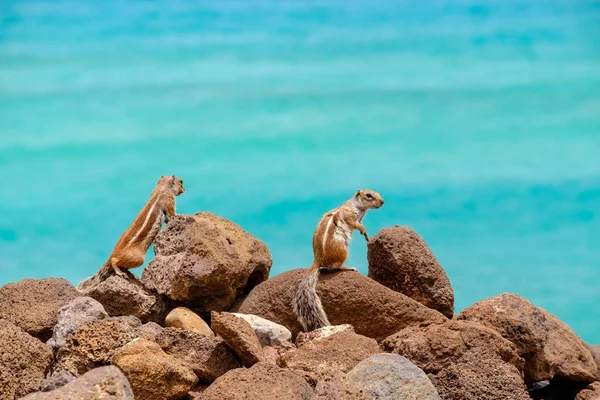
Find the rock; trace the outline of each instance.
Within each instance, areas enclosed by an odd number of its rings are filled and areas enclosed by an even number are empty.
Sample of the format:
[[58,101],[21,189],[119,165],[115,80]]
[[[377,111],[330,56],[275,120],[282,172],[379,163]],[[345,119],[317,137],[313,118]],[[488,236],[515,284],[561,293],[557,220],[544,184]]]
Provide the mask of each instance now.
[[268,399],[287,400],[312,400],[314,392],[303,378],[290,371],[278,367],[268,363],[258,363],[248,369],[234,369],[219,378],[203,392],[202,400],[264,400]]
[[165,302],[162,296],[146,288],[138,278],[132,274],[127,278],[125,278],[114,275],[82,292],[85,295],[93,298],[100,302],[110,316],[134,316],[138,318],[143,322],[151,321],[156,322],[162,322],[166,308]]
[[389,337],[382,342],[382,348],[405,357],[428,374],[436,388],[442,399],[461,400],[471,399],[492,400],[514,399],[525,400],[529,399],[522,377],[523,359],[518,356],[515,346],[495,331],[474,322],[464,321],[449,321],[444,324],[407,328]]
[[266,361],[258,338],[254,331],[248,322],[241,318],[237,317],[230,313],[222,312],[211,312],[211,325],[213,330],[224,339],[226,343],[239,357],[245,367],[249,367],[258,362]]
[[[380,340],[408,326],[430,323],[443,323],[448,320],[437,311],[433,310],[358,273],[350,272],[322,272],[317,288],[330,322],[334,325],[350,323],[359,334]],[[279,274],[258,285],[239,306],[234,312],[257,315],[285,326],[295,335],[300,331],[301,327],[291,309],[291,297],[297,285],[297,281],[304,270],[296,269]]]
[[45,379],[41,386],[40,391],[43,392],[49,392],[62,387],[73,381],[77,379],[74,375],[67,371],[63,370],[53,374],[49,377]]
[[96,320],[108,318],[108,315],[101,304],[92,298],[88,297],[77,297],[58,310],[57,323],[54,327],[52,336],[47,343],[52,348],[56,351],[61,347],[65,345],[67,336],[80,326],[85,323]]
[[305,343],[296,350],[281,355],[279,359],[279,365],[283,367],[303,370],[313,372],[319,375],[326,375],[336,371],[347,372],[353,368],[361,361],[381,351],[380,347],[375,340],[364,336],[349,332],[340,332],[325,338]]
[[164,332],[164,328],[154,322],[147,322],[137,329],[137,336],[145,338],[154,341],[157,336]]
[[258,337],[262,346],[277,346],[286,341],[291,341],[292,335],[288,328],[276,323],[255,315],[237,313],[233,313],[234,315],[243,319],[248,322]]
[[158,344],[143,338],[137,338],[116,351],[112,361],[124,374],[131,385],[136,399],[153,400],[170,400],[183,399],[191,389],[195,387],[198,379],[192,370],[187,364],[165,353]]
[[600,345],[597,345],[587,344],[587,347],[590,351],[598,368],[598,380],[600,380]]
[[335,325],[323,327],[309,332],[299,332],[296,338],[295,342],[296,346],[300,346],[305,343],[310,341],[323,339],[337,333],[342,332],[347,332],[356,333],[352,325],[346,324],[341,325]]
[[575,400],[596,400],[600,399],[600,382],[595,382],[591,384],[586,388],[580,392],[579,392],[575,398]]
[[56,362],[53,368],[55,373],[63,369],[76,376],[80,376],[93,369],[110,363],[115,351],[137,337],[137,328],[141,327],[141,322],[136,317],[110,317],[105,319],[88,322],[80,326],[69,335],[64,346],[60,347],[56,353]]
[[404,226],[393,226],[382,230],[369,240],[368,245],[369,277],[384,285],[444,314],[447,318],[452,318],[454,311],[454,294],[449,280],[445,272],[423,239],[411,228]]
[[52,364],[52,351],[38,339],[31,336],[19,327],[7,320],[0,319],[0,399],[7,399],[19,398],[40,389],[42,383]]
[[503,337],[516,345],[519,355],[525,359],[525,379],[528,383],[552,379],[557,375],[573,381],[586,381],[590,382],[596,379],[598,370],[591,353],[582,340],[566,325],[544,309],[535,306],[522,297],[507,292],[497,296],[483,300],[463,310],[456,319],[461,320],[476,321],[499,332]]
[[413,364],[406,358],[396,354],[386,354],[380,353],[372,356],[360,362],[347,374],[348,380],[376,399],[383,400],[440,400],[437,390],[424,372]]
[[202,335],[210,336],[214,336],[214,332],[210,328],[204,320],[192,311],[185,307],[178,307],[169,312],[165,320],[165,326],[189,330]]
[[273,347],[268,346],[264,346],[266,347],[263,347],[263,353],[265,357],[266,362],[268,362],[274,365],[277,365],[277,363],[279,355],[277,349]]
[[200,386],[196,386],[193,390],[188,393],[187,400],[202,400],[202,393],[209,387],[204,385],[198,385]]
[[154,289],[172,299],[190,307],[194,311],[204,314],[214,311],[221,311],[229,309],[239,296],[250,291],[254,286],[267,279],[272,263],[270,254],[265,244],[230,221],[211,213],[198,213],[193,216],[187,215],[178,215],[172,218],[167,227],[158,234],[154,243],[156,256],[144,270],[142,280],[147,287]]
[[175,328],[165,328],[163,332],[156,336],[155,340],[166,353],[186,363],[203,382],[211,382],[231,369],[238,368],[240,365],[229,350],[222,339],[214,336],[206,336],[187,330]]
[[75,288],[67,280],[56,278],[48,278],[46,279],[24,279],[18,282],[7,284],[0,288],[0,319],[5,319],[20,327],[31,335],[43,341],[47,341],[52,336],[52,329],[57,322],[58,310],[79,295]]
[[588,383],[584,382],[580,382],[570,381],[560,377],[557,377],[551,381],[545,381],[533,383],[528,385],[528,389],[530,397],[535,400],[575,400],[577,395],[588,387]]
[[376,398],[371,396],[365,392],[356,384],[348,379],[347,375],[338,371],[332,375],[324,377],[316,384],[314,400],[330,400],[334,399],[349,400],[372,400]]
[[77,379],[55,390],[46,393],[40,392],[32,394],[23,398],[22,400],[123,400],[134,400],[134,396],[128,381],[120,370],[113,366],[104,366],[92,370],[86,373]]

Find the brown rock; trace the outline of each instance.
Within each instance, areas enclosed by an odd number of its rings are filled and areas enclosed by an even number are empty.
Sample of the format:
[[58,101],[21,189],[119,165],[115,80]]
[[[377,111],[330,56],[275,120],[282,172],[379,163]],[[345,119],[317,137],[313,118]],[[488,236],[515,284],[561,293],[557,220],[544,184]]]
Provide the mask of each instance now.
[[200,385],[198,386],[197,386],[188,393],[187,400],[202,400],[202,393],[209,387],[205,385]]
[[286,400],[309,400],[313,398],[313,391],[303,378],[291,372],[268,363],[258,363],[248,369],[233,369],[218,379],[203,392],[202,400],[265,400],[269,399]]
[[38,339],[31,336],[23,330],[9,321],[0,318],[0,399],[6,400],[19,398],[40,389],[42,383],[52,364],[52,351]]
[[587,346],[591,353],[598,368],[598,380],[600,380],[600,345],[587,344]]
[[79,295],[75,288],[67,280],[56,278],[48,278],[46,279],[24,279],[18,282],[7,284],[0,288],[0,319],[5,319],[20,327],[31,335],[45,341],[51,337],[52,329],[57,322],[57,315],[60,308]]
[[350,381],[346,375],[338,371],[331,375],[325,377],[318,382],[315,389],[315,395],[314,400],[330,400],[334,399],[347,400],[373,400],[374,398],[365,392],[355,383]]
[[535,306],[522,297],[508,293],[504,293],[498,296],[483,300],[463,310],[457,319],[462,320],[476,321],[497,331],[505,338],[514,343],[520,356],[525,359],[525,376],[526,382],[536,382],[551,379],[557,375],[575,381],[592,381],[596,379],[598,372],[597,367],[589,350],[581,339],[566,325],[544,309]]
[[579,392],[575,398],[575,400],[599,400],[600,398],[600,382],[596,382],[592,383],[586,388],[580,392]]
[[113,366],[105,366],[90,371],[86,373],[79,378],[70,382],[59,388],[50,392],[38,392],[25,397],[21,400],[123,400],[134,400],[134,396],[128,381],[120,370]]
[[309,332],[299,332],[296,338],[295,342],[296,346],[300,346],[307,342],[316,340],[320,340],[330,336],[337,333],[343,332],[347,332],[356,333],[352,325],[346,324],[341,325],[335,325],[323,327]]
[[116,350],[137,337],[137,328],[141,327],[141,322],[136,317],[111,317],[84,323],[76,329],[67,337],[65,345],[58,349],[56,356],[56,362],[53,368],[55,372],[65,369],[77,377],[95,368],[109,364]]
[[473,399],[490,400],[529,399],[522,377],[523,360],[517,354],[515,346],[495,331],[474,322],[462,321],[449,321],[444,324],[407,328],[389,337],[382,342],[383,348],[405,357],[428,374],[443,399],[454,400]]
[[[350,324],[354,327],[357,333],[380,340],[406,327],[430,323],[443,323],[448,320],[439,313],[358,273],[352,272],[322,272],[317,288],[330,322],[335,325]],[[301,327],[291,309],[291,297],[303,270],[297,269],[277,275],[257,286],[239,306],[237,312],[257,315],[286,326],[294,335],[300,331]]]
[[230,308],[237,298],[267,278],[272,262],[271,257],[265,244],[230,221],[210,213],[198,213],[193,216],[187,215],[178,215],[173,218],[164,230],[158,234],[154,243],[156,256],[144,270],[142,280],[147,287],[152,288],[176,301],[186,304],[195,311],[205,314],[211,311],[222,311]]
[[166,328],[161,333],[156,336],[155,340],[166,353],[186,363],[203,382],[211,382],[231,369],[241,366],[229,350],[222,339],[214,336],[206,336],[187,330],[175,328]]
[[111,316],[134,316],[138,318],[143,322],[151,321],[161,323],[166,309],[165,301],[161,295],[146,288],[139,279],[130,273],[129,278],[125,278],[114,275],[94,286],[82,292],[85,296],[92,297],[103,305],[107,313]]
[[214,332],[210,328],[206,322],[194,312],[185,307],[179,307],[170,311],[165,320],[165,326],[189,330],[202,335],[210,336],[214,336]]
[[288,352],[280,356],[279,361],[279,365],[283,367],[303,370],[317,373],[319,375],[329,375],[336,371],[348,372],[358,363],[374,354],[381,352],[381,349],[375,340],[364,336],[349,332],[341,332],[322,339],[306,342],[295,351]]
[[264,346],[266,347],[263,347],[263,353],[265,357],[265,361],[270,363],[274,365],[277,365],[278,358],[279,356],[278,351],[276,348],[268,346]]
[[156,337],[160,335],[160,334],[164,332],[164,328],[154,322],[149,322],[144,324],[137,329],[137,336],[145,338],[150,340],[155,341]]
[[195,387],[198,379],[191,369],[183,362],[165,353],[158,344],[143,338],[139,338],[132,341],[115,352],[112,362],[124,373],[132,387],[136,399],[153,400],[170,400],[183,399],[191,389]]
[[258,362],[266,361],[258,337],[248,322],[241,318],[229,313],[225,313],[211,312],[211,324],[214,331],[225,340],[227,344],[240,358],[244,367],[249,367]]
[[414,231],[410,228],[405,226],[393,226],[382,230],[369,240],[368,245],[369,277],[397,292],[402,293],[430,308],[437,310],[447,317],[452,318],[454,311],[454,294],[449,280],[445,272],[423,239]]

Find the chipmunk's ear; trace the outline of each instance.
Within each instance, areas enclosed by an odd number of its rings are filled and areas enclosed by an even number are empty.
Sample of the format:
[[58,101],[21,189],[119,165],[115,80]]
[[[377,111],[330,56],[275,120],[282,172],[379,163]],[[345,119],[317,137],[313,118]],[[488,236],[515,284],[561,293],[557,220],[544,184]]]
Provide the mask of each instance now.
[[355,195],[355,197],[359,197],[361,193],[361,190],[358,190]]

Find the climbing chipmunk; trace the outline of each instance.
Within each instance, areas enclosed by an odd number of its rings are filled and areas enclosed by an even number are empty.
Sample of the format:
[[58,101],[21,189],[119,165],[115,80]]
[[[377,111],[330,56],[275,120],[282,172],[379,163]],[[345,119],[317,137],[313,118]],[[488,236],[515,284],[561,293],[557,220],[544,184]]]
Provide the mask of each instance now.
[[368,235],[365,228],[361,223],[368,209],[378,209],[385,203],[379,193],[369,190],[358,190],[353,197],[345,202],[339,207],[323,215],[313,235],[313,242],[314,262],[299,281],[297,289],[292,300],[292,310],[305,331],[311,331],[318,328],[330,325],[320,299],[315,291],[321,268],[327,270],[349,270],[356,271],[356,269],[343,266],[348,254],[348,246],[354,229],[358,230],[368,242]]
[[141,266],[144,262],[146,253],[159,231],[163,223],[168,222],[172,216],[176,216],[175,203],[175,197],[180,195],[185,191],[182,180],[174,176],[162,176],[147,202],[128,229],[121,236],[108,260],[95,275],[80,282],[77,289],[84,290],[105,280],[113,273],[123,277],[128,277],[120,268],[130,269]]

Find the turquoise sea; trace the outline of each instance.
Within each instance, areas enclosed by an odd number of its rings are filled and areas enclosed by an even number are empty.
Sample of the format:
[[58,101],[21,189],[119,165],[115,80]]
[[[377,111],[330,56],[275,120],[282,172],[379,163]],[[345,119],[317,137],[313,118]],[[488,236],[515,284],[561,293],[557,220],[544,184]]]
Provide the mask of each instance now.
[[[351,196],[358,187],[378,190],[387,201],[382,209],[369,212],[364,222],[371,235],[391,224],[409,225],[422,235],[447,271],[455,291],[457,311],[479,300],[504,292],[515,292],[556,314],[587,341],[600,343],[600,2],[589,0],[455,0],[183,1],[3,0],[0,9],[0,285],[26,277],[62,276],[74,283],[98,270],[161,176],[175,174],[183,179],[188,191],[177,200],[178,212],[211,211],[233,220],[266,242],[274,258],[273,274],[312,263],[311,236],[319,217]],[[367,273],[365,240],[355,233],[349,264]]]

